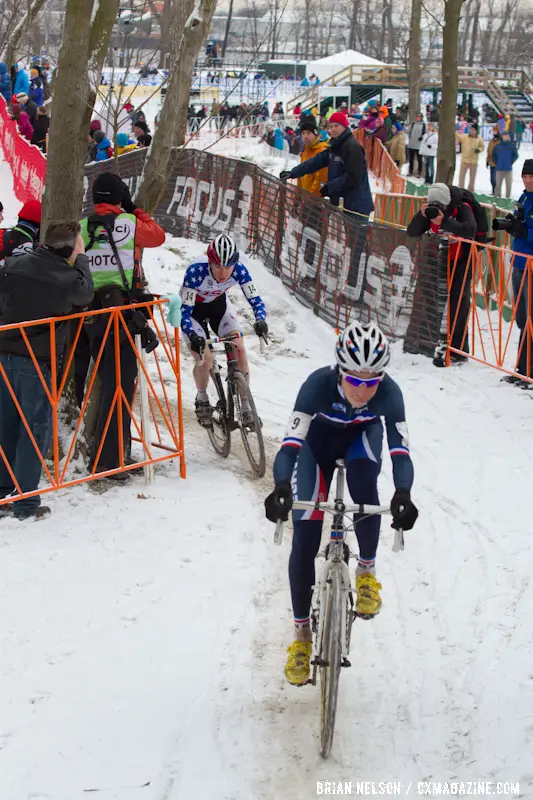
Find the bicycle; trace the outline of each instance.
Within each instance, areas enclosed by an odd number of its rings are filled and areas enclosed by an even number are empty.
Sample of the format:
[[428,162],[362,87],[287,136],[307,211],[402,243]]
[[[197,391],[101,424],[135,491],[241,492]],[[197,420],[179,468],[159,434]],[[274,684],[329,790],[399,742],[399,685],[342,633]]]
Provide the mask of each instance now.
[[[369,515],[390,513],[390,506],[359,505],[347,505],[344,501],[345,473],[344,460],[336,461],[337,467],[336,494],[333,503],[313,501],[294,501],[293,510],[315,510],[331,513],[333,517],[329,543],[320,555],[325,559],[313,591],[311,614],[311,626],[313,634],[313,648],[311,657],[312,675],[307,682],[316,686],[318,670],[320,674],[321,696],[321,713],[320,732],[322,757],[329,758],[333,740],[337,707],[340,671],[342,667],[350,667],[349,655],[352,625],[357,615],[354,609],[354,593],[350,583],[348,563],[351,552],[345,540],[346,533],[354,527],[346,524],[345,517],[349,514]],[[403,531],[397,530],[395,534],[392,550],[396,552],[404,549]],[[274,542],[281,545],[284,523],[279,521],[276,526]]]
[[[215,452],[225,458],[229,456],[231,448],[231,432],[239,428],[245,451],[253,473],[258,477],[263,477],[266,470],[265,448],[262,432],[262,425],[246,378],[237,366],[234,341],[249,334],[240,333],[222,337],[214,337],[206,341],[213,355],[213,364],[209,374],[215,386],[218,398],[212,410],[211,424],[207,428],[208,435]],[[216,352],[212,345],[223,343],[227,359],[227,397],[224,389],[220,368],[216,359]],[[242,425],[242,403],[246,398],[252,417],[252,425]]]

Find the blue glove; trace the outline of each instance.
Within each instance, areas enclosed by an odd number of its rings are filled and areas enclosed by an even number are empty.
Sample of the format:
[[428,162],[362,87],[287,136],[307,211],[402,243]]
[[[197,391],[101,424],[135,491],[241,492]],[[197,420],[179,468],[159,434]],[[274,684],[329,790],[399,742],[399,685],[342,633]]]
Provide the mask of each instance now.
[[179,328],[181,325],[181,318],[182,298],[178,295],[170,295],[164,299],[168,300],[168,309],[166,317],[167,322],[174,328]]

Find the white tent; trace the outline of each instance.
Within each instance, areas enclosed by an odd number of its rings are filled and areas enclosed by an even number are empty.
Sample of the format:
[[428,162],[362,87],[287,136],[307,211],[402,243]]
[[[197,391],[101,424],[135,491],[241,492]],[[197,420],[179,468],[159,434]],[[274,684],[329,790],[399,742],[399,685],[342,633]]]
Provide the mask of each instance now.
[[362,67],[383,65],[386,62],[383,62],[353,50],[347,50],[340,53],[314,61],[308,62],[306,66],[306,75],[309,77],[314,74],[323,82],[336,73],[347,67],[352,66]]

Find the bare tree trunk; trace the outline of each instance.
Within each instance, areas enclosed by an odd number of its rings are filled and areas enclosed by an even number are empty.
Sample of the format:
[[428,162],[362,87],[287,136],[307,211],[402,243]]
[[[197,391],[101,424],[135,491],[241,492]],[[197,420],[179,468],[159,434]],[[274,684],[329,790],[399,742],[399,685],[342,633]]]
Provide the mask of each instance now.
[[209,30],[217,0],[195,0],[180,0],[174,19],[172,34],[173,49],[172,63],[166,97],[158,127],[155,132],[150,151],[144,169],[142,182],[136,195],[136,202],[150,213],[154,211],[167,184],[168,167],[173,147],[183,144],[187,122],[187,110],[189,103],[191,76],[199,48]]
[[10,35],[7,47],[5,60],[9,66],[15,62],[15,51],[25,31],[29,29],[34,22],[45,4],[46,0],[32,0],[23,16]]
[[408,56],[408,81],[409,85],[408,106],[408,118],[410,123],[415,122],[415,116],[419,109],[420,103],[421,58],[421,26],[422,0],[412,0],[411,14],[410,33]]
[[229,4],[228,15],[225,29],[225,33],[222,47],[222,51],[221,55],[223,60],[225,58],[226,50],[228,42],[230,31],[233,12],[233,8],[234,0],[230,0]]
[[100,4],[92,24],[89,41],[89,56],[88,60],[90,81],[90,86],[83,118],[81,124],[82,131],[88,131],[91,117],[93,112],[104,63],[108,52],[110,38],[119,10],[119,0],[107,0]]
[[349,45],[349,49],[356,49],[357,41],[357,33],[358,11],[358,2],[355,0],[353,0],[352,5],[352,10],[350,22]]
[[[43,225],[40,232],[42,237],[48,224],[52,222],[80,219],[83,199],[83,167],[86,157],[88,127],[85,122],[87,102],[90,87],[88,78],[90,41],[92,40],[95,54],[100,47],[107,51],[107,43],[91,25],[106,18],[107,10],[101,16],[97,13],[93,19],[94,0],[67,0],[63,36],[54,83],[54,92],[62,101],[55,104],[51,119],[48,151],[46,184],[43,196]],[[70,146],[65,147],[66,140]],[[109,25],[108,34],[112,31]]]
[[455,142],[455,125],[457,105],[458,83],[458,67],[457,58],[459,25],[463,0],[446,0],[444,21],[442,63],[442,97],[439,128],[439,139],[437,159],[436,181],[451,184],[454,177],[456,157]]
[[477,41],[479,30],[479,21],[481,6],[481,0],[477,0],[474,12],[472,26],[468,64],[470,67],[474,66]]

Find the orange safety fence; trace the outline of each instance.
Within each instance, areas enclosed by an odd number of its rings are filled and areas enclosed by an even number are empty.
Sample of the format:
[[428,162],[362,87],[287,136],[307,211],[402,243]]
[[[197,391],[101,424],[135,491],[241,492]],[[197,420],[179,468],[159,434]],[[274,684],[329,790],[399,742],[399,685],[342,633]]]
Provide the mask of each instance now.
[[464,356],[509,374],[518,375],[528,381],[533,381],[533,257],[528,257],[494,245],[483,245],[455,238],[451,242],[460,242],[462,247],[469,247],[469,254],[466,263],[459,248],[451,247],[448,259],[448,273],[447,277],[448,301],[446,313],[447,327],[447,360],[449,364],[451,354]]
[[[15,493],[0,500],[0,505],[39,495],[176,458],[180,458],[180,476],[186,478],[180,370],[180,348],[179,331],[168,325],[164,315],[165,298],[146,302],[95,311],[88,311],[61,317],[0,326],[0,336],[9,331],[17,331],[26,348],[50,405],[52,430],[51,445],[48,453],[42,453],[2,363],[10,354],[5,351],[0,352],[0,381],[3,390],[7,389],[26,433],[41,463],[42,472],[40,488],[29,492],[22,491],[14,464],[10,463],[5,450],[5,442],[0,441],[0,457],[15,488]],[[100,439],[87,443],[92,452],[91,465],[84,474],[78,474],[77,446],[82,438],[92,401],[99,404],[96,380],[103,370],[105,359],[111,359],[114,382],[113,397],[105,420],[99,419],[99,427],[104,427]],[[83,400],[73,425],[64,424],[62,417],[66,404],[72,409],[74,393],[69,385],[77,368],[77,360],[89,327],[99,323],[98,333],[93,339],[92,360],[93,368],[86,382]],[[142,349],[140,336],[131,332],[128,326],[128,312],[138,308],[147,318],[160,343],[149,355]],[[107,434],[118,435],[117,467],[99,472],[99,462]],[[31,344],[31,329],[36,326],[49,331],[50,361],[37,358]],[[141,444],[143,456],[139,462],[126,464],[124,429],[128,417],[130,421],[131,440]],[[132,398],[128,397],[123,385],[121,364],[133,355],[135,359],[136,380]],[[58,326],[69,325],[68,343],[63,352],[57,354]]]
[[[427,196],[387,193],[376,193],[374,197],[375,208],[374,219],[393,225],[406,228],[413,217],[427,201]],[[491,231],[493,218],[504,217],[509,213],[508,209],[498,207],[496,204],[480,204],[485,210],[488,218],[489,236],[494,239],[494,243],[498,246],[509,248],[511,244],[512,238],[505,230]]]
[[365,133],[365,129],[359,128],[354,131],[354,135],[359,142],[364,148],[367,160],[368,168],[377,180],[384,192],[401,194],[405,192],[407,186],[406,181],[384,145],[372,136]]

